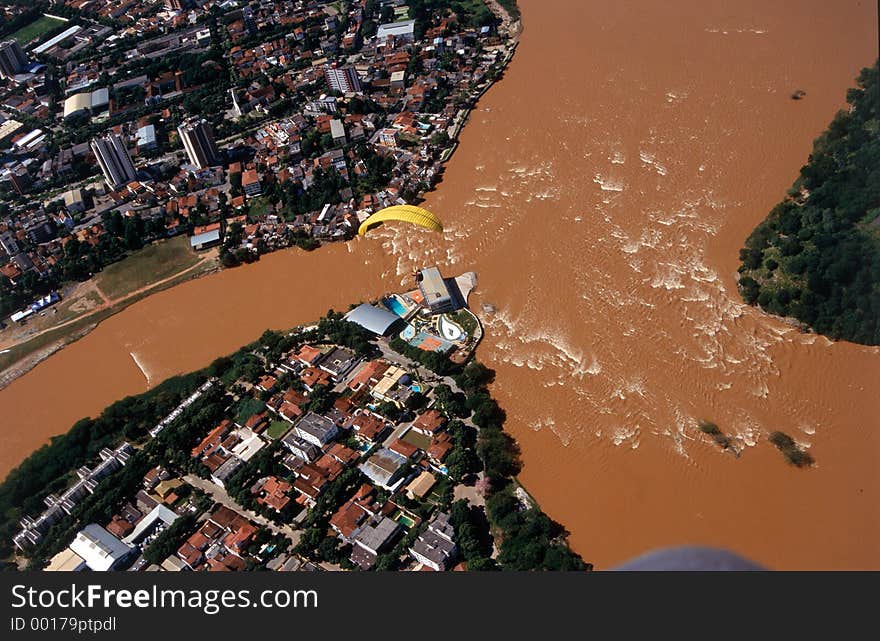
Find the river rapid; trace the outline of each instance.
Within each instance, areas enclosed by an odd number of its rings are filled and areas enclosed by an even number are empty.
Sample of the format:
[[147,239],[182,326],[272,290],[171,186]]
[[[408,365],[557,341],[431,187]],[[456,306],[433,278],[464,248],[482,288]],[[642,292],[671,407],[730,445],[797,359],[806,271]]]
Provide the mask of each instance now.
[[[655,547],[688,543],[724,546],[774,569],[880,569],[880,439],[879,350],[808,335],[741,303],[735,284],[738,251],[749,232],[783,196],[810,152],[812,141],[828,125],[860,69],[877,57],[876,4],[865,0],[791,2],[520,0],[525,26],[516,55],[504,78],[480,100],[441,183],[423,204],[444,220],[444,234],[386,225],[366,237],[309,253],[293,250],[267,255],[253,265],[212,275],[151,296],[116,315],[0,392],[4,447],[0,453],[0,474],[5,474],[35,448],[79,419],[173,374],[197,368],[253,339],[268,327],[283,328],[313,320],[326,311],[412,284],[412,270],[436,262],[447,276],[474,269],[480,282],[471,302],[487,328],[478,356],[498,373],[492,390],[508,414],[508,428],[521,445],[525,465],[521,479],[548,514],[569,528],[573,547],[600,570]],[[766,436],[780,429],[809,449],[817,464],[806,471],[788,465]],[[722,451],[696,428],[699,420],[713,420],[734,442],[740,456]],[[789,97],[797,88],[807,92],[800,102]]]

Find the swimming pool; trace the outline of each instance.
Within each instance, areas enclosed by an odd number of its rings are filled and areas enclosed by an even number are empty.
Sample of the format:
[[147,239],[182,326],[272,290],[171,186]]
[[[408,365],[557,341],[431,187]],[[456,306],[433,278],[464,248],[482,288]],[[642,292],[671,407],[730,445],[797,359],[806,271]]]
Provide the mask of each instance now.
[[393,297],[390,297],[383,300],[383,304],[392,312],[401,318],[405,317],[407,313],[407,309],[400,301]]
[[399,335],[405,340],[409,340],[415,337],[416,333],[414,327],[411,325],[407,325]]
[[411,528],[415,525],[415,521],[409,517],[403,514],[402,514],[397,518],[397,522],[403,525],[407,528]]

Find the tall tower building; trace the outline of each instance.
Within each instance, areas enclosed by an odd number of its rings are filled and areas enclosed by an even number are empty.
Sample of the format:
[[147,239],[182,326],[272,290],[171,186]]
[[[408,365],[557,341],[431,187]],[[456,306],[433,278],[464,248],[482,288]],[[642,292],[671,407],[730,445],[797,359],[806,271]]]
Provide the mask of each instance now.
[[19,166],[11,171],[9,175],[10,181],[13,187],[18,194],[22,194],[26,193],[31,183],[30,177],[27,171],[23,166]]
[[0,77],[5,78],[11,78],[22,71],[27,66],[28,61],[21,47],[17,41],[12,40],[0,42]]
[[338,68],[334,66],[325,66],[324,71],[329,87],[334,90],[344,93],[357,93],[361,92],[361,86],[359,78],[355,69],[351,66],[347,67]]
[[201,169],[221,164],[221,157],[213,136],[212,127],[204,120],[190,119],[178,127],[178,132],[191,164]]
[[126,148],[120,136],[114,134],[110,134],[101,138],[91,140],[91,148],[95,155],[101,168],[107,183],[112,189],[116,189],[135,180],[136,174],[134,166]]

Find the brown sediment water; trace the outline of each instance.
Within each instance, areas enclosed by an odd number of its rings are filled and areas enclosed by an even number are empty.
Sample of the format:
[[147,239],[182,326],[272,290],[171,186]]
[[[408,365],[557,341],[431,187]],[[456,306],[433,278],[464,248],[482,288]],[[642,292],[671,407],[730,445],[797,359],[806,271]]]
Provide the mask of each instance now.
[[[441,184],[424,203],[445,221],[443,235],[388,224],[367,237],[307,254],[292,250],[263,257],[259,263],[181,285],[131,306],[0,392],[4,432],[0,473],[5,473],[39,444],[119,397],[140,391],[174,373],[194,369],[258,336],[262,330],[308,322],[327,310],[398,288],[416,267],[435,262],[448,274],[475,269],[480,284],[472,303],[487,327],[479,357],[498,371],[493,391],[508,414],[508,428],[523,446],[523,481],[549,514],[570,529],[572,545],[600,569],[652,548],[688,543],[724,546],[773,568],[880,568],[880,433],[880,397],[873,388],[880,370],[880,349],[835,342],[797,330],[742,304],[734,286],[738,251],[749,232],[785,194],[818,134],[828,125],[859,70],[877,58],[876,5],[868,0],[837,2],[617,2],[520,0],[525,27],[516,56],[504,78],[479,101]],[[811,469],[794,469],[766,439],[769,431],[782,430],[809,449],[817,464]],[[733,439],[740,456],[720,451],[696,426],[709,419]],[[789,98],[797,88],[807,92],[802,101]]]
[[377,261],[354,245],[332,244],[312,253],[293,250],[268,254],[257,263],[203,277],[150,296],[102,322],[90,334],[64,348],[0,391],[0,411],[3,417],[3,447],[0,451],[0,474],[4,475],[50,436],[65,431],[76,419],[99,413],[103,407],[124,396],[139,393],[173,375],[195,370],[257,338],[266,328],[281,329],[316,320],[330,308],[347,309],[348,304],[372,298],[388,289],[389,277],[397,278],[391,261],[380,254]]

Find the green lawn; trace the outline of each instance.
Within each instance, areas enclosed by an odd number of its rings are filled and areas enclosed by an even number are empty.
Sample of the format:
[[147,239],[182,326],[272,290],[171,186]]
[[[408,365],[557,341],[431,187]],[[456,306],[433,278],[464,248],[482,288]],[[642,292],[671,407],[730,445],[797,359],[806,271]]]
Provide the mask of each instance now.
[[23,46],[36,38],[42,38],[43,35],[51,31],[64,23],[64,21],[58,19],[45,16],[41,17],[12,34],[12,38],[16,40]]
[[431,446],[431,438],[413,429],[409,429],[402,438],[403,441],[421,449],[426,450]]
[[265,432],[268,437],[272,439],[279,439],[291,428],[291,424],[285,421],[280,420],[272,422]]
[[[51,325],[57,325],[77,317],[92,310],[97,307],[103,302],[97,292],[89,291],[84,295],[75,297],[71,299],[64,300],[47,311],[47,315],[51,320]],[[57,310],[53,313],[52,309]]]
[[172,276],[196,264],[201,258],[190,249],[189,239],[185,236],[180,236],[154,243],[107,267],[95,277],[96,284],[109,299],[116,299],[158,281]]
[[473,314],[467,310],[461,310],[453,314],[446,314],[450,319],[461,327],[469,336],[473,336],[477,326],[477,321]]
[[205,268],[185,273],[169,280],[157,287],[146,289],[120,303],[107,307],[60,328],[53,329],[27,341],[11,348],[9,352],[0,355],[0,373],[16,362],[58,340],[70,342],[76,334],[80,334],[92,324],[96,324],[121,311],[130,305],[154,293],[171,288],[213,268],[210,264],[206,264]]
[[249,209],[249,215],[253,218],[260,218],[268,214],[270,205],[269,201],[263,197],[258,197],[248,201]]

